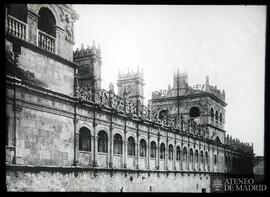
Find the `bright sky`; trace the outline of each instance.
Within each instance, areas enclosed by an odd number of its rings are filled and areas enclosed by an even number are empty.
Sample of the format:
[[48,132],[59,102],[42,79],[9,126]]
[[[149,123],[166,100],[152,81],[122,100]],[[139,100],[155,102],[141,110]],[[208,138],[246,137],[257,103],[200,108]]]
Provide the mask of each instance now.
[[263,155],[264,131],[264,87],[266,6],[187,6],[165,5],[72,5],[81,17],[75,23],[75,43],[74,50],[82,44],[91,46],[93,40],[101,45],[102,59],[102,88],[107,89],[112,81],[117,91],[116,85],[118,70],[127,71],[128,67],[135,71],[138,66],[143,69],[146,84],[144,90],[146,104],[151,97],[152,91],[167,88],[170,83],[172,87],[173,77],[173,71],[178,68],[182,71],[187,70],[189,78],[189,85],[201,84],[205,82],[205,76],[209,75],[211,85],[216,85],[220,90],[225,89],[227,106],[226,111],[225,128],[228,134],[238,138],[244,142],[253,142],[255,155]]

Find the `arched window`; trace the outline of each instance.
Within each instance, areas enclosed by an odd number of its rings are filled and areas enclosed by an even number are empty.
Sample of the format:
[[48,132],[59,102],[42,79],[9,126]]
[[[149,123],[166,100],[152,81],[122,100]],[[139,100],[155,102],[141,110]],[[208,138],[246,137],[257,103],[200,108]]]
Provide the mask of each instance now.
[[183,149],[183,160],[186,161],[187,161],[187,148],[185,146]]
[[55,18],[53,14],[50,10],[50,9],[44,7],[40,9],[38,15],[39,13],[38,29],[54,37],[56,37],[56,33],[55,28],[56,22]]
[[170,143],[169,148],[169,160],[172,160],[173,158],[173,147]]
[[98,134],[98,152],[102,152],[107,153],[108,151],[108,137],[106,132],[102,130],[102,132],[101,130]]
[[130,136],[128,139],[128,155],[135,156],[135,142],[134,138]]
[[180,160],[180,148],[181,147],[177,146],[176,151],[176,160]]
[[197,107],[193,107],[189,110],[189,114],[190,118],[195,118],[200,116],[200,109]]
[[153,140],[151,143],[151,148],[150,157],[152,158],[156,158],[156,144]]
[[85,128],[87,127],[82,127],[81,129],[80,127],[79,134],[79,150],[86,151],[91,151],[91,135],[89,129]]
[[195,152],[195,162],[199,162],[199,158],[198,151],[197,149]]
[[215,115],[216,122],[218,122],[219,119],[218,114],[218,110],[217,112],[216,110]]
[[201,151],[200,154],[200,161],[203,163],[204,158],[203,151]]
[[160,159],[165,159],[165,144],[163,143],[161,143],[160,148]]
[[146,141],[143,139],[141,139],[140,142],[140,157],[146,157]]
[[53,53],[55,52],[55,47],[56,29],[56,21],[54,16],[52,12],[47,8],[42,7],[39,11],[38,30],[38,46],[43,49],[44,49]]
[[214,155],[214,164],[217,164],[217,155]]
[[212,122],[214,119],[214,111],[212,107],[211,109],[211,116]]
[[220,118],[219,116],[220,119],[221,124],[223,120],[222,119],[222,113],[220,113]]
[[194,150],[190,149],[190,162],[193,162],[193,151]]
[[180,118],[181,130],[183,130],[183,121],[184,123],[183,115],[181,115]]
[[122,154],[122,138],[120,134],[115,134],[114,137],[114,154]]
[[208,154],[206,151],[205,156],[206,163],[207,165],[209,161]]

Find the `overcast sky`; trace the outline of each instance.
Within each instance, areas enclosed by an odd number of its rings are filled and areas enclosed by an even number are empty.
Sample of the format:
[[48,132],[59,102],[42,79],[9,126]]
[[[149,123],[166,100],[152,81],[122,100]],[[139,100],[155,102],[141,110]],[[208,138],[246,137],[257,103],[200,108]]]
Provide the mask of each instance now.
[[143,68],[145,83],[145,105],[151,97],[152,90],[167,89],[169,84],[172,86],[173,80],[173,71],[178,68],[182,71],[187,70],[189,79],[189,85],[205,83],[205,75],[209,76],[211,85],[216,85],[220,90],[224,89],[226,94],[226,118],[225,128],[227,133],[245,142],[253,142],[255,155],[263,155],[264,131],[264,87],[266,6],[210,6],[140,5],[73,5],[80,16],[79,20],[75,22],[75,45],[73,49],[80,48],[82,43],[86,46],[91,45],[93,40],[101,46],[102,58],[102,88],[108,89],[109,83],[113,82],[116,91],[118,70],[127,71],[128,67],[135,71],[138,67]]

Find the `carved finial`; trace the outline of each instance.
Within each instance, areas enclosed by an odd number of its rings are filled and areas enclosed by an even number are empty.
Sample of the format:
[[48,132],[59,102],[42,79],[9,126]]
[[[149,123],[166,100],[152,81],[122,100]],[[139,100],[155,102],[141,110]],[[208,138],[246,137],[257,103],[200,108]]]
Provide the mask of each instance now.
[[110,82],[109,87],[109,91],[114,94],[114,86],[112,82]]
[[209,76],[207,74],[206,79],[206,85],[209,85]]

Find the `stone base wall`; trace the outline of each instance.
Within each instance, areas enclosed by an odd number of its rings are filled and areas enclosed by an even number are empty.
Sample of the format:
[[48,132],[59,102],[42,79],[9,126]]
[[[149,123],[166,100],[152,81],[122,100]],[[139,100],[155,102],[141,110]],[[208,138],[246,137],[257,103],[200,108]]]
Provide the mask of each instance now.
[[184,192],[202,192],[202,188],[206,190],[206,192],[210,192],[210,174],[204,173],[182,172],[165,172],[167,171],[160,172],[154,171],[150,172],[121,169],[123,170],[111,169],[79,168],[80,167],[42,167],[20,166],[12,165],[7,167],[6,181],[7,191],[80,191],[103,192]]

